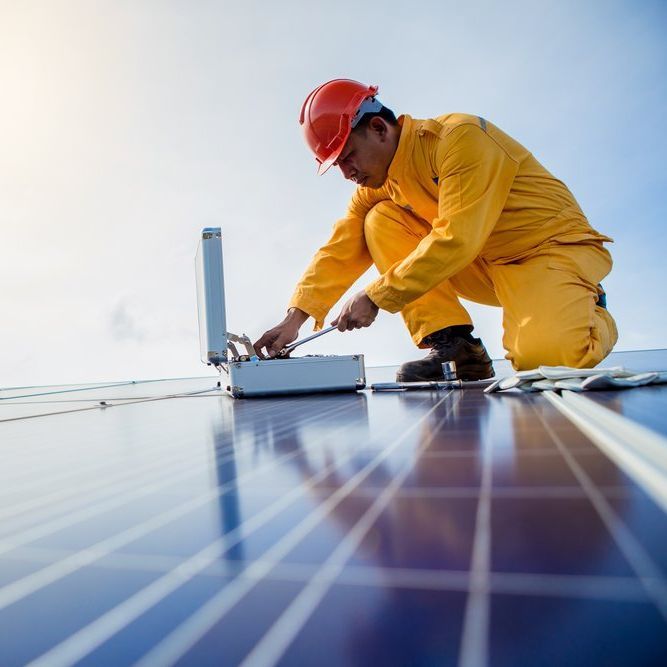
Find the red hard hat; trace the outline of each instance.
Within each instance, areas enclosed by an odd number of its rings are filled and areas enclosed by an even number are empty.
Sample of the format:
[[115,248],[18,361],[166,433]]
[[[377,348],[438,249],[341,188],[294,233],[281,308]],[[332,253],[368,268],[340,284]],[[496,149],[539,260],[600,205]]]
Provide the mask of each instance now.
[[299,121],[303,128],[306,141],[319,163],[318,174],[323,174],[336,162],[353,128],[363,113],[380,109],[382,105],[374,97],[378,90],[378,86],[367,86],[359,82],[347,79],[334,79],[319,86],[308,95],[302,107]]

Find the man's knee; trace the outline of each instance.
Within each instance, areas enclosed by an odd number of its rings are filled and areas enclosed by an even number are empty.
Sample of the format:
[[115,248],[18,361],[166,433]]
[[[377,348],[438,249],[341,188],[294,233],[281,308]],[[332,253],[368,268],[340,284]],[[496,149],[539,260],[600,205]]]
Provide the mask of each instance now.
[[372,207],[368,212],[365,219],[364,228],[364,233],[367,239],[370,237],[372,239],[386,234],[388,227],[395,225],[401,224],[401,212],[400,208],[390,200],[384,200]]
[[551,366],[566,366],[576,368],[589,368],[594,366],[607,356],[611,348],[601,342],[596,331],[592,329],[580,330],[565,330],[555,326],[550,327],[525,325],[519,328],[513,339],[506,341],[510,359],[514,368],[518,370],[524,370],[536,368],[542,365]]

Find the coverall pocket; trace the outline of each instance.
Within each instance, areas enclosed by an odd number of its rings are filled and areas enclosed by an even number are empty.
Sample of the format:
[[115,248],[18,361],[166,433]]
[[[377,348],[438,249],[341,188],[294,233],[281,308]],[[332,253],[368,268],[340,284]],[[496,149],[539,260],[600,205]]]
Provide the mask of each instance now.
[[550,269],[564,271],[575,275],[583,281],[592,285],[596,285],[611,271],[612,261],[609,253],[599,242],[587,242],[589,243],[571,244],[560,243],[552,245],[547,252],[548,261],[546,266]]

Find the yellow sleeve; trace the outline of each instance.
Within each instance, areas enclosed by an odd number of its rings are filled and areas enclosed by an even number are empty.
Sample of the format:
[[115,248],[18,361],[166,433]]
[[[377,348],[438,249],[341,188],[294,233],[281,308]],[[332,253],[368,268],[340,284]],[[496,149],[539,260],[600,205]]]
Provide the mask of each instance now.
[[364,232],[364,223],[366,215],[376,203],[388,198],[383,189],[377,190],[359,188],[352,197],[346,215],[335,223],[332,234],[328,242],[318,250],[296,287],[289,303],[289,307],[296,307],[306,312],[315,319],[315,330],[320,329],[328,312],[350,286],[370,267],[372,260],[366,244]]
[[480,127],[466,123],[454,129],[446,137],[439,140],[434,159],[438,175],[438,215],[432,224],[432,230],[405,259],[395,264],[381,277],[366,287],[367,296],[379,307],[390,312],[398,312],[406,305],[456,273],[475,260],[493,229],[501,213],[518,169],[518,163],[512,158]]

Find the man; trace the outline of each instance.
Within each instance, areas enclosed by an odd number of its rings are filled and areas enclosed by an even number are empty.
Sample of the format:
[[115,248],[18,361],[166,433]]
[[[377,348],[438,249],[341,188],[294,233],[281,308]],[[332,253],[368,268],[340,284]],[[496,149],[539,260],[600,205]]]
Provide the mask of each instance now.
[[616,325],[608,312],[600,281],[611,270],[611,257],[602,244],[612,240],[593,229],[567,187],[547,171],[523,146],[481,117],[455,113],[421,121],[404,114],[398,118],[376,98],[377,87],[339,78],[315,88],[303,104],[300,119],[306,139],[319,164],[319,174],[337,165],[345,178],[358,184],[345,216],[335,224],[331,238],[316,254],[294,291],[285,319],[254,343],[260,357],[272,356],[297,337],[301,325],[312,315],[318,330],[332,305],[374,263],[381,276],[347,301],[333,323],[341,331],[370,326],[381,308],[393,313],[400,311],[417,347],[432,349],[426,358],[401,365],[396,377],[399,382],[442,379],[441,362],[455,360],[459,378],[473,380],[493,377],[493,365],[480,339],[472,337],[473,323],[458,297],[503,308],[503,344],[514,369],[521,370],[549,364],[592,368],[610,352],[617,339]]

